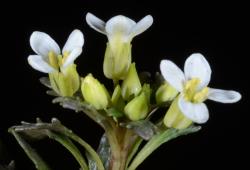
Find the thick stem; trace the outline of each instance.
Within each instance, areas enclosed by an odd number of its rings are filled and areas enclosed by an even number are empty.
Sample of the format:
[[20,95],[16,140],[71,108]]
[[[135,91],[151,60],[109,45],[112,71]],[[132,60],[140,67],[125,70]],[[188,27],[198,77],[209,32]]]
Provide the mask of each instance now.
[[125,170],[128,156],[128,154],[137,138],[131,130],[121,127],[117,126],[113,124],[114,127],[110,128],[106,130],[106,134],[110,144],[112,157],[110,163],[110,165],[109,170]]

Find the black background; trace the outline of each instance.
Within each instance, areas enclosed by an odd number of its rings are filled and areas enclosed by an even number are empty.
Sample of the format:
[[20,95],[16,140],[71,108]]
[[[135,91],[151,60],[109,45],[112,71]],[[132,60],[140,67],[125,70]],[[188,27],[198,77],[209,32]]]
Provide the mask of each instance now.
[[[29,46],[29,37],[33,31],[38,30],[49,34],[62,46],[73,29],[77,28],[83,31],[85,38],[85,43],[82,55],[76,61],[79,73],[83,76],[91,72],[101,81],[109,86],[111,82],[105,79],[102,72],[102,65],[105,48],[106,37],[89,28],[85,21],[86,12],[90,12],[105,20],[120,13],[137,21],[146,15],[151,14],[154,18],[154,24],[150,29],[133,39],[133,59],[137,64],[137,69],[141,71],[147,70],[153,73],[159,70],[160,59],[169,58],[182,67],[185,60],[191,53],[200,52],[207,58],[213,71],[210,86],[225,89],[233,89],[239,91],[244,96],[239,103],[228,105],[207,101],[210,112],[210,119],[199,133],[179,138],[164,145],[150,156],[138,169],[167,169],[178,170],[183,168],[202,169],[228,168],[243,169],[246,164],[245,160],[248,148],[247,143],[249,123],[247,105],[249,99],[247,95],[249,85],[248,80],[248,73],[249,41],[247,37],[246,26],[249,21],[244,4],[224,3],[195,3],[195,4],[176,2],[176,3],[152,1],[149,3],[145,1],[118,1],[114,2],[89,0],[51,1],[13,2],[2,6],[1,15],[1,54],[0,58],[1,78],[0,140],[4,143],[1,149],[0,163],[7,164],[12,158],[16,161],[17,169],[22,170],[34,169],[32,163],[27,157],[11,135],[7,133],[7,128],[13,125],[19,124],[21,120],[33,122],[37,116],[48,122],[53,117],[57,117],[67,126],[72,129],[95,147],[97,147],[99,138],[103,131],[82,114],[76,114],[51,103],[51,98],[45,94],[46,88],[41,85],[38,80],[43,74],[32,69],[27,62],[28,55],[34,53]],[[66,150],[51,140],[44,140],[33,144],[45,159],[52,165],[53,169],[77,169],[77,164]]]

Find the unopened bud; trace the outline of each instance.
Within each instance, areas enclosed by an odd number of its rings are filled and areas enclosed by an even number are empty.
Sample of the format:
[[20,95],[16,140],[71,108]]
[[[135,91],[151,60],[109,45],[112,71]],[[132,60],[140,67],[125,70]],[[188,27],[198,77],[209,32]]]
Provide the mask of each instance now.
[[81,89],[83,97],[84,97],[85,101],[94,106],[98,110],[107,108],[108,105],[110,100],[110,97],[104,85],[102,84],[90,74],[86,76],[82,81]]
[[136,70],[135,63],[132,63],[130,66],[128,73],[125,79],[122,84],[121,91],[122,89],[122,95],[124,99],[124,100],[128,100],[132,97],[137,96],[140,92],[142,88],[141,85],[138,75]]
[[143,119],[147,116],[149,108],[148,107],[147,97],[143,91],[141,94],[133,99],[125,106],[124,111],[126,115],[130,120],[135,121]]

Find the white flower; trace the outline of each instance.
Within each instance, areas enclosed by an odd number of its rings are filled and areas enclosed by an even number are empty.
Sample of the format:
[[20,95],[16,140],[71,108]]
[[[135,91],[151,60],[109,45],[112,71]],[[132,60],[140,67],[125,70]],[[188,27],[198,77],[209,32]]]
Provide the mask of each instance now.
[[114,48],[116,46],[117,42],[122,42],[124,43],[131,42],[133,38],[134,37],[140,34],[145,31],[152,25],[153,21],[153,19],[151,15],[146,16],[138,22],[137,23],[129,18],[124,16],[120,15],[113,17],[106,22],[106,23],[89,12],[86,16],[86,20],[89,26],[97,31],[106,35],[107,35],[109,41],[111,45],[111,48]]
[[208,110],[206,106],[203,102],[207,99],[223,103],[233,103],[239,101],[241,97],[240,93],[230,90],[224,90],[211,88],[207,87],[210,81],[211,75],[211,69],[209,64],[205,58],[200,54],[196,53],[187,58],[185,62],[184,68],[184,72],[177,66],[172,62],[168,60],[162,60],[160,64],[160,69],[163,76],[165,80],[180,92],[180,96],[178,101],[178,105],[182,113],[188,118],[194,122],[199,123],[204,123],[208,120],[209,116]]
[[42,72],[46,73],[50,73],[60,69],[62,71],[68,66],[73,63],[76,58],[81,54],[83,45],[84,43],[84,38],[82,32],[79,30],[74,30],[69,36],[67,41],[64,46],[61,55],[61,51],[58,45],[48,34],[41,32],[37,31],[33,32],[30,38],[30,43],[31,47],[33,50],[37,55],[31,55],[28,57],[28,61],[31,66],[35,69]]

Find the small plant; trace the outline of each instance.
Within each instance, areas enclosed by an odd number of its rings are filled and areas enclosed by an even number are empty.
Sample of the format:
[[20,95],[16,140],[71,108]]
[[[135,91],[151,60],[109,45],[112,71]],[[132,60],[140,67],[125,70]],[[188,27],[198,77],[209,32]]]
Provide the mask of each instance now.
[[[73,30],[61,51],[57,43],[46,33],[36,31],[31,34],[30,41],[31,47],[36,54],[28,56],[28,61],[31,67],[49,75],[40,79],[41,83],[50,89],[46,92],[54,98],[52,103],[58,103],[64,108],[70,109],[81,114],[85,114],[103,129],[104,133],[100,140],[99,148],[95,149],[82,138],[66,127],[57,118],[52,118],[50,122],[44,122],[38,118],[35,123],[22,122],[21,125],[10,127],[9,131],[15,138],[38,170],[50,170],[49,166],[28,143],[27,139],[34,139],[39,140],[47,137],[58,142],[66,148],[78,162],[81,170],[135,170],[149,155],[163,144],[177,137],[199,131],[202,127],[195,125],[205,123],[209,118],[209,113],[207,107],[204,103],[207,99],[223,103],[233,103],[239,101],[241,96],[238,92],[216,89],[208,87],[211,77],[211,69],[209,63],[202,54],[194,53],[186,59],[183,71],[170,60],[165,59],[160,62],[160,72],[152,76],[147,72],[138,73],[132,57],[132,39],[145,31],[153,24],[153,18],[149,14],[138,22],[121,15],[113,17],[106,23],[89,12],[86,16],[86,21],[91,28],[107,36],[108,40],[103,65],[103,72],[106,78],[114,82],[113,88],[107,88],[90,73],[78,73],[75,61],[81,54],[84,43],[83,33],[79,30]],[[85,156],[77,147],[76,142],[86,150]],[[157,112],[158,108],[163,108],[164,113]]]

